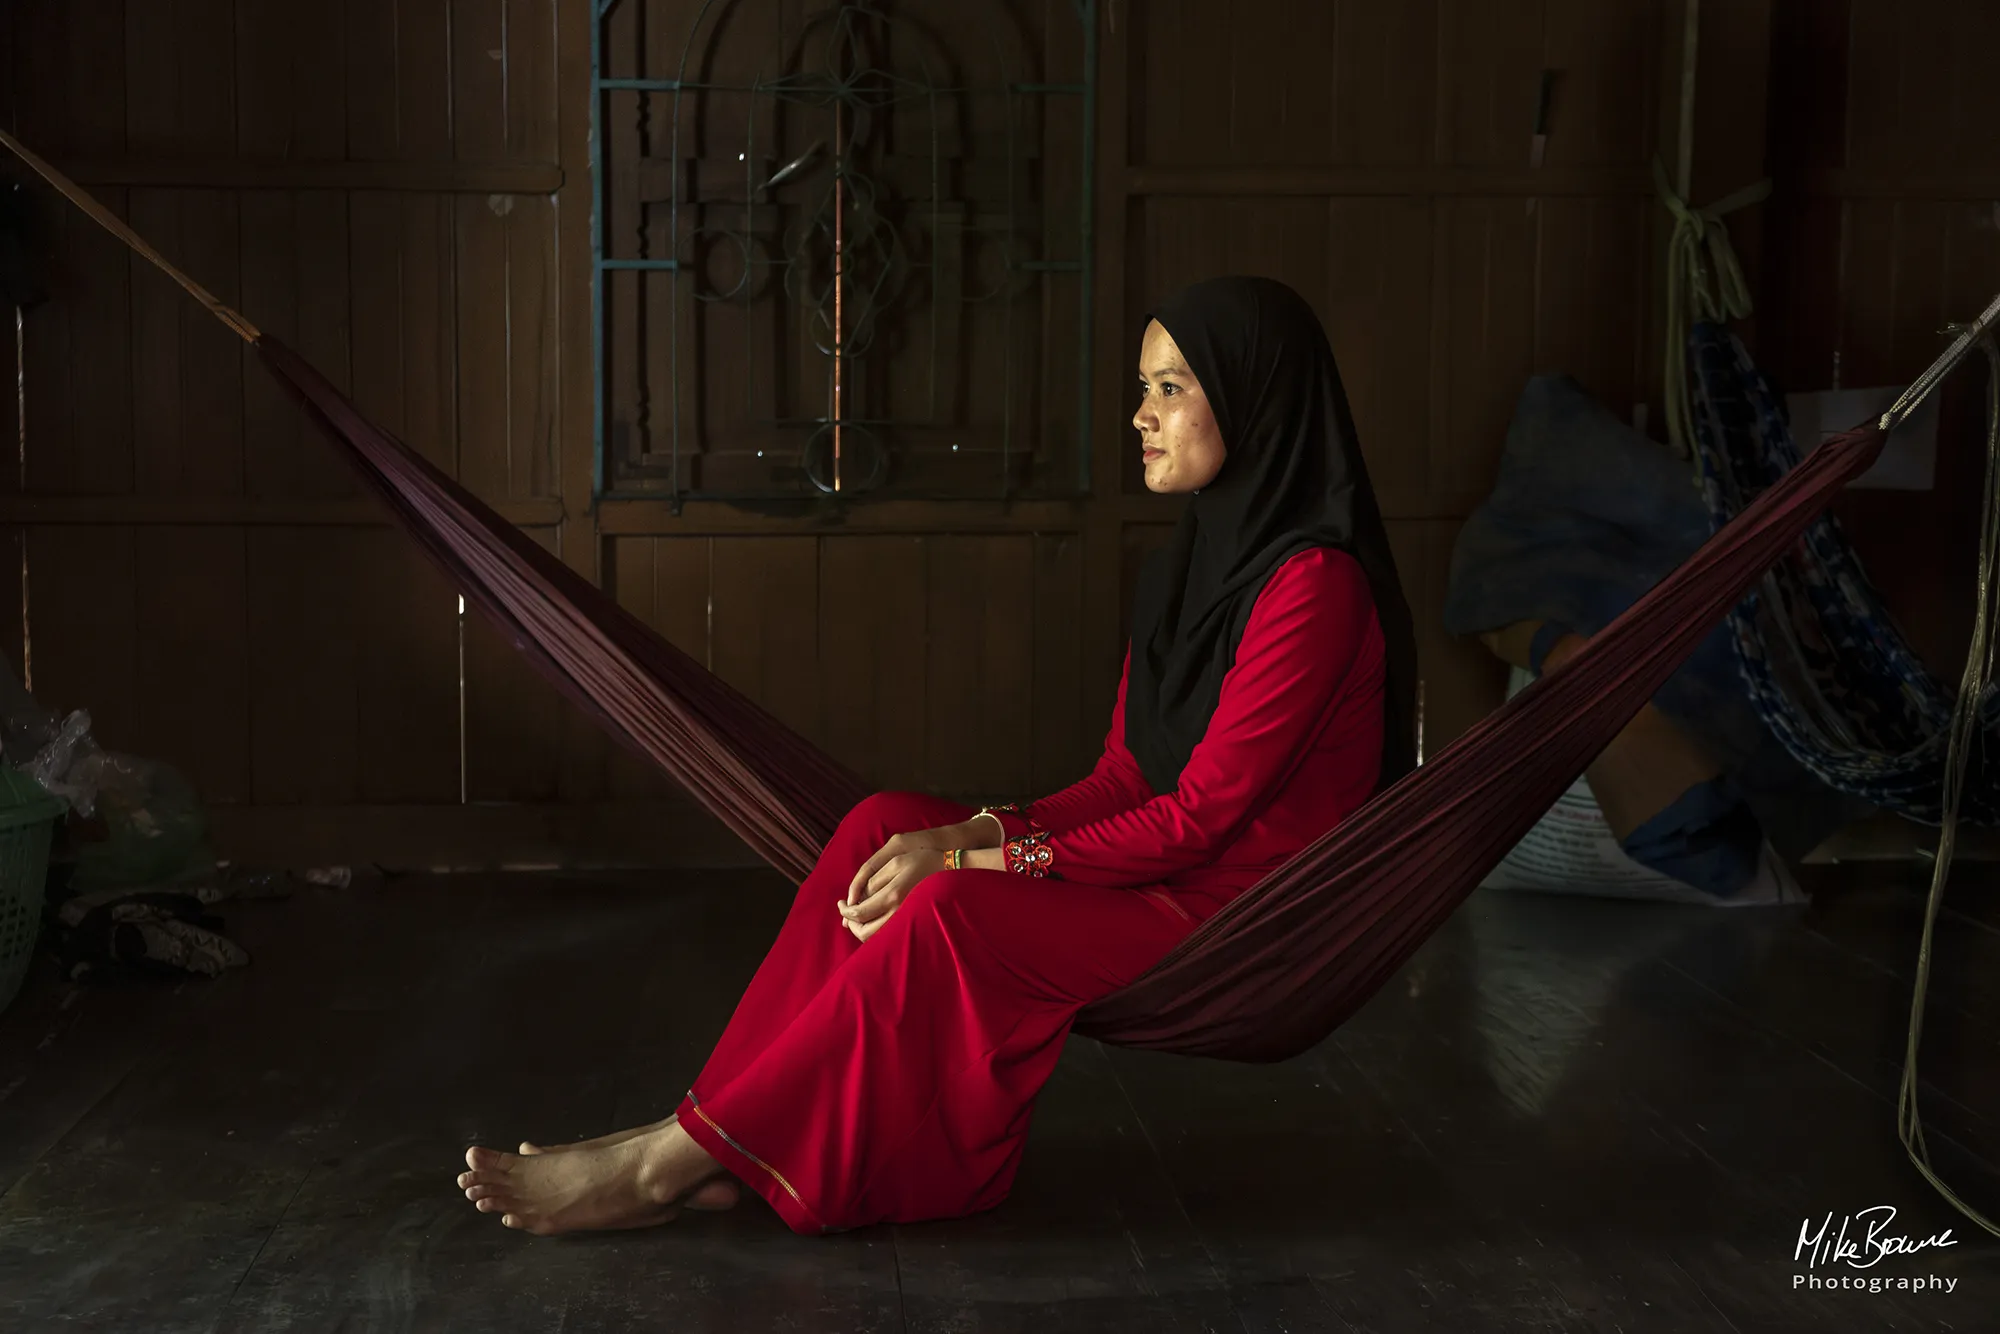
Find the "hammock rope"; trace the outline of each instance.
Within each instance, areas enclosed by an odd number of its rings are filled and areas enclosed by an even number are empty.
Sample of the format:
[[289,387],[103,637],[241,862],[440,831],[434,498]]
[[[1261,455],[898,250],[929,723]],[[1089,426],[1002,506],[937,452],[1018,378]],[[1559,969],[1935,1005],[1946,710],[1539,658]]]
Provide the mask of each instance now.
[[[2000,1224],[1973,1207],[1943,1180],[1932,1165],[1918,1109],[1918,1060],[1930,975],[1934,934],[1953,858],[1966,772],[1973,746],[1985,733],[1985,705],[1992,686],[1996,594],[2000,596],[2000,343],[1995,340],[1992,326],[2000,316],[2000,299],[1977,322],[1959,331],[1958,348],[1976,338],[1988,361],[1986,459],[1974,630],[1954,707],[1943,782],[1943,816],[1927,895],[1906,1034],[1905,1062],[1897,1091],[1897,1133],[1913,1165],[1949,1204],[1988,1233],[2000,1237]],[[1915,383],[1879,422],[1885,433],[1935,386],[1935,378]]]
[[212,314],[247,342],[254,342],[261,335],[254,325],[168,261],[101,203],[47,163],[4,129],[0,129],[0,142],[73,204],[179,285]]
[[1718,323],[1747,317],[1754,308],[1748,283],[1730,241],[1725,215],[1768,197],[1772,186],[1768,179],[1746,186],[1703,208],[1690,207],[1683,195],[1669,184],[1664,166],[1657,156],[1652,162],[1656,189],[1674,221],[1668,244],[1665,359],[1664,372],[1666,429],[1670,444],[1682,459],[1694,458],[1694,407],[1688,383],[1687,352],[1691,321]]

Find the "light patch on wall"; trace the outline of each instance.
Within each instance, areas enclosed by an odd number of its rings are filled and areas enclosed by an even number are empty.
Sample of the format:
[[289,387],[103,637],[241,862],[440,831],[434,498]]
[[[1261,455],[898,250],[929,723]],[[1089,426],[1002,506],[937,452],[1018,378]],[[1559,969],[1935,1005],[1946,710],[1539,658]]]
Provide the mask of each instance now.
[[[1848,485],[1853,489],[1931,490],[1935,483],[1939,396],[1933,393],[1889,435],[1877,462]],[[1903,392],[1903,385],[1871,388],[1843,389],[1787,395],[1787,403],[1794,441],[1801,452],[1809,452],[1828,437],[1881,416]]]
[[[27,406],[26,399],[24,311],[16,305],[14,316],[16,343],[16,371],[19,491],[24,495],[27,490]],[[29,596],[29,560],[26,528],[22,527],[17,533],[20,563],[21,625],[22,647],[22,687],[30,694],[33,690],[32,648],[30,629]]]
[[469,803],[469,778],[467,760],[467,703],[465,635],[465,597],[459,594],[457,601],[457,683],[458,705],[458,752],[461,805]]
[[1425,762],[1425,701],[1426,683],[1425,678],[1420,677],[1417,686],[1415,708],[1415,762],[1420,768]]

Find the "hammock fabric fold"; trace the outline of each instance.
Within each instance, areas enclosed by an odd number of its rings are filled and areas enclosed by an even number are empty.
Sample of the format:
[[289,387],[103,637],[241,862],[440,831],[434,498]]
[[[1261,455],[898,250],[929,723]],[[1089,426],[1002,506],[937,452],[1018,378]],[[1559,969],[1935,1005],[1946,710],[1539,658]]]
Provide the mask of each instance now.
[[[1872,425],[1831,438],[1775,482],[1676,570],[1566,662],[1198,927],[1141,979],[1080,1012],[1075,1031],[1115,1044],[1251,1062],[1279,1061],[1311,1048],[1367,1001],[1447,918],[1747,592],[1880,451],[1884,434]],[[842,816],[869,791],[861,780],[671,645],[413,451],[366,419],[343,394],[292,350],[266,333],[254,342],[267,368],[290,390],[448,576],[557,687],[615,735],[684,784],[699,803],[793,881],[802,880]]]

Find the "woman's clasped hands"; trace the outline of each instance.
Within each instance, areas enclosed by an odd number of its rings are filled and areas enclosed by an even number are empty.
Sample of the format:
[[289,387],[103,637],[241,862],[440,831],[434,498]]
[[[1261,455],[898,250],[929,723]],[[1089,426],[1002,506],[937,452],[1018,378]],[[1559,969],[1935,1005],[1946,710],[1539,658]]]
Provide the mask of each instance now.
[[845,898],[837,902],[843,925],[859,939],[864,941],[882,927],[922,879],[945,868],[945,851],[954,848],[974,849],[999,846],[999,830],[995,821],[976,819],[966,823],[895,834],[857,870]]

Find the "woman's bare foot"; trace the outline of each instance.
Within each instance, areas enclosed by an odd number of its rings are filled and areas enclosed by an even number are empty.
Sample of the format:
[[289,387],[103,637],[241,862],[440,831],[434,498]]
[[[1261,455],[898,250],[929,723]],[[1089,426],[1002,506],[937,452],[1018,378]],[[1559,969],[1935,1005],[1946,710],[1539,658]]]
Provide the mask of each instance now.
[[544,1146],[525,1141],[521,1143],[518,1152],[522,1155],[608,1147],[650,1132],[658,1131],[677,1123],[677,1113],[673,1113],[659,1121],[594,1138],[570,1143]]
[[481,1212],[501,1213],[504,1225],[544,1235],[571,1231],[643,1227],[665,1222],[677,1215],[681,1202],[725,1170],[675,1123],[604,1146],[530,1155],[508,1154],[476,1146],[467,1150],[468,1171],[458,1176],[458,1183]]
[[[677,1123],[677,1112],[657,1122],[590,1139],[564,1144],[541,1146],[524,1140],[517,1151],[522,1156],[607,1148],[649,1133],[660,1131]],[[739,1183],[732,1177],[724,1175],[705,1183],[684,1201],[688,1208],[700,1211],[722,1211],[735,1207],[740,1201]]]

